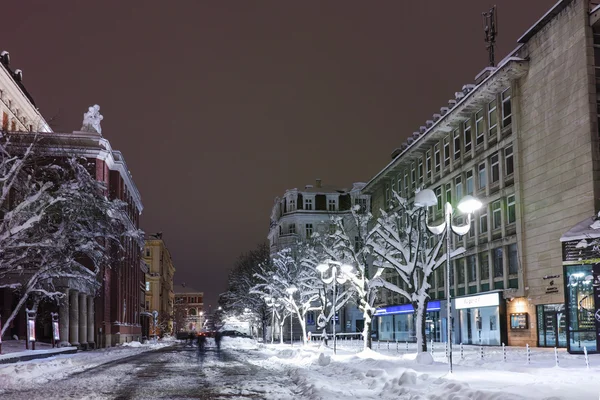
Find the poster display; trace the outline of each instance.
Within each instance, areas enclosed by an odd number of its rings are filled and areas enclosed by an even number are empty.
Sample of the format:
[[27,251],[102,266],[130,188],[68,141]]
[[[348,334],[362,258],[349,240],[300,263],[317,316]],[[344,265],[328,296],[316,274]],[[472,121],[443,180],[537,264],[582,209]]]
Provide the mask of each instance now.
[[593,272],[593,284],[594,290],[593,288],[594,297],[595,305],[594,303],[595,312],[594,316],[595,320],[596,332],[596,339],[597,345],[596,349],[600,349],[600,264],[594,264],[592,272]]
[[35,320],[33,319],[28,319],[28,333],[29,341],[34,341],[36,340],[35,335]]
[[55,341],[59,341],[60,339],[59,329],[59,325],[58,321],[54,321],[52,324],[53,328],[53,336]]

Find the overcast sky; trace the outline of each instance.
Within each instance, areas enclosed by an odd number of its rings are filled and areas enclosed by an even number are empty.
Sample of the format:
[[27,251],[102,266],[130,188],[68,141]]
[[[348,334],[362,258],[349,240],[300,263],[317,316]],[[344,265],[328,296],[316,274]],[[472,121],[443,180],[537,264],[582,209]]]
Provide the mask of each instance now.
[[[144,0],[112,1],[23,0],[6,2],[2,7],[1,48],[11,52],[11,67],[23,69],[24,82],[46,119],[52,119],[55,131],[69,132],[80,129],[83,114],[92,103],[101,105],[103,135],[123,153],[143,199],[142,228],[149,233],[162,231],[177,270],[174,281],[205,291],[205,307],[216,304],[218,294],[225,290],[228,272],[237,257],[266,239],[273,200],[288,188],[303,187],[320,177],[324,183],[348,187],[354,182],[367,181],[390,161],[390,153],[415,131],[487,65],[481,14],[495,3],[478,0],[396,1],[184,1]],[[516,39],[554,4],[555,0],[497,0],[499,27],[496,60],[500,60],[516,46]]]

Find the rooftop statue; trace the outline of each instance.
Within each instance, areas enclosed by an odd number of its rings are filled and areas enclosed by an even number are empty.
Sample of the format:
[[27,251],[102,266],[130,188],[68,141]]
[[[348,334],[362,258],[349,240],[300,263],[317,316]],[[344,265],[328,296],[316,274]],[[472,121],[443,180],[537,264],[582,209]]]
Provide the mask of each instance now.
[[101,126],[100,124],[104,117],[99,113],[100,106],[96,104],[96,105],[89,107],[88,111],[84,114],[83,123],[81,131],[88,132],[95,132],[101,134]]

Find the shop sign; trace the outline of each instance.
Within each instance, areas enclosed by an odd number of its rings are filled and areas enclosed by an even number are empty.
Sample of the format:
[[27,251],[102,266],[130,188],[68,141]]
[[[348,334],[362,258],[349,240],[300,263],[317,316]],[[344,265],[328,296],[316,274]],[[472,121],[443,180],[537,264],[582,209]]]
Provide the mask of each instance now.
[[476,308],[494,306],[499,306],[499,293],[490,293],[482,295],[459,298],[455,298],[455,308],[458,309]]

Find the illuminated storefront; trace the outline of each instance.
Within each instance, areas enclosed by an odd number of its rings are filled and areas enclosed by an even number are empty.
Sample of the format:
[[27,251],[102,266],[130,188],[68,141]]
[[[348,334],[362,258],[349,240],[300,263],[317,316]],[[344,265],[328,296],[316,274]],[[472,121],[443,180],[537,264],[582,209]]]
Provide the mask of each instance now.
[[[416,342],[416,333],[414,311],[412,304],[404,304],[378,308],[375,313],[373,325],[379,340],[387,341]],[[427,311],[425,317],[425,324],[426,340],[440,341],[440,333],[441,329],[439,312],[440,310],[440,301],[429,301],[427,307]]]
[[563,252],[563,264],[565,291],[566,339],[568,353],[583,353],[585,349],[589,353],[597,353],[600,345],[600,219],[591,217],[581,222],[561,237]]
[[502,342],[506,343],[506,336],[505,311],[504,302],[501,296],[501,292],[491,292],[483,294],[458,298],[454,299],[454,307],[458,316],[459,331],[458,336],[454,342],[460,342],[466,344],[501,345]]

